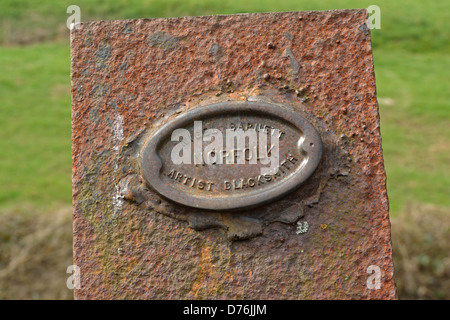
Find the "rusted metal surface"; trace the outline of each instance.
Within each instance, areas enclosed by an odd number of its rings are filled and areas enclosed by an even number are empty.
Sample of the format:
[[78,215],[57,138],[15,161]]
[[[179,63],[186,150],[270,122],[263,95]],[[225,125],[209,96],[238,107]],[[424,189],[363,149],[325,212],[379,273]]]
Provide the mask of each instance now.
[[[369,29],[365,25],[367,14],[365,10],[338,10],[340,11],[277,13],[83,23],[71,33],[72,61],[72,106],[74,241],[74,263],[80,267],[82,288],[74,291],[76,299],[239,299],[393,299],[395,295],[388,208]],[[316,128],[322,141],[322,155],[319,165],[310,178],[298,189],[278,200],[261,207],[241,212],[207,211],[185,207],[167,200],[149,188],[140,170],[140,159],[134,151],[143,149],[145,134],[163,126],[179,114],[195,108],[228,101],[252,101],[256,100],[290,106]],[[382,273],[380,290],[367,288],[367,267],[379,266]]]
[[[247,209],[251,207],[260,206],[283,196],[299,187],[315,170],[320,160],[322,146],[320,137],[314,127],[297,112],[284,107],[262,102],[238,101],[240,102],[225,102],[196,108],[178,116],[153,133],[146,143],[142,154],[141,168],[143,176],[151,187],[160,194],[175,202],[200,209],[218,210]],[[214,155],[214,163],[205,163],[203,159],[209,160],[208,155],[198,152],[201,158],[196,165],[192,156],[193,150],[191,141],[195,135],[199,135],[198,139],[201,145],[204,139],[203,134],[217,131],[220,135],[220,148],[213,149]],[[172,154],[174,146],[181,143],[170,139],[172,132],[185,127],[189,135],[189,159],[184,163],[173,163]],[[233,142],[234,147],[227,151],[222,133],[226,136],[228,130],[229,134],[240,135],[245,138],[244,133],[254,133],[255,143],[250,146],[250,138],[242,143],[242,149]],[[263,152],[258,151],[261,146],[257,145],[257,130],[267,138]],[[268,149],[278,154],[274,164],[269,163]],[[278,169],[270,173],[261,174],[262,169],[270,170],[271,164]],[[200,124],[196,132],[194,128],[195,120]],[[277,140],[276,147],[272,143],[271,138]]]

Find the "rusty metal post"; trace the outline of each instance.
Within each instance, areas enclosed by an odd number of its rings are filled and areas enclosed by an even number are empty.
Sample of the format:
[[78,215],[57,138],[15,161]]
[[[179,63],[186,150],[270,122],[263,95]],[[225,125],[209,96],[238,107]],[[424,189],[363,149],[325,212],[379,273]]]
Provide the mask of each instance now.
[[[366,10],[320,11],[94,22],[82,23],[71,32],[72,100],[74,263],[80,268],[81,288],[74,291],[77,299],[390,299],[396,298],[393,270],[387,196],[370,36]],[[182,163],[173,160],[174,146],[184,151],[204,147],[207,134],[220,137],[238,132],[260,134],[257,141],[267,134],[280,148],[257,149],[253,163],[249,148],[201,149],[200,157],[185,157]],[[267,158],[275,150],[280,154],[275,172],[263,171]],[[236,153],[243,152],[242,163]],[[207,163],[206,153],[214,159]]]

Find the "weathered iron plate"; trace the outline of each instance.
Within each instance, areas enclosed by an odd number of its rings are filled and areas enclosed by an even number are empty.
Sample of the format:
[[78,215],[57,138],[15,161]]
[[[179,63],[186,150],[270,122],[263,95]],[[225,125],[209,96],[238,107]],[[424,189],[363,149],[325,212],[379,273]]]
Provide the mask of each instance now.
[[[73,203],[74,209],[74,264],[80,268],[81,288],[73,290],[76,299],[330,299],[392,299],[396,297],[390,236],[389,209],[383,160],[370,35],[367,25],[367,9],[220,16],[87,22],[71,30]],[[309,120],[321,135],[322,155],[318,168],[302,186],[282,199],[253,209],[236,212],[202,211],[167,201],[152,190],[141,176],[139,153],[150,129],[181,108],[188,110],[211,103],[251,99],[256,96],[292,107]],[[380,267],[380,289],[369,289],[367,269],[373,265]]]
[[[202,209],[219,210],[241,209],[261,205],[279,198],[296,189],[314,172],[320,160],[322,149],[321,139],[315,128],[299,114],[279,105],[266,103],[244,101],[246,102],[223,102],[195,109],[177,117],[156,131],[145,144],[141,157],[142,172],[148,184],[156,191],[167,198],[181,204]],[[172,133],[181,127],[188,131],[189,144],[187,150],[202,151],[199,158],[189,156],[188,163],[173,163],[172,154],[175,147],[185,140],[171,139]],[[237,138],[234,149],[225,150],[227,135],[240,133],[267,135],[267,148],[260,151],[261,144],[250,147],[250,137],[244,137],[245,149],[239,147]],[[221,149],[212,150],[214,161],[208,164],[204,149],[205,143],[196,149],[196,141],[205,142],[206,135],[219,130]],[[209,138],[211,145],[217,138]],[[239,157],[243,158],[238,164]],[[263,156],[265,150],[269,151]]]

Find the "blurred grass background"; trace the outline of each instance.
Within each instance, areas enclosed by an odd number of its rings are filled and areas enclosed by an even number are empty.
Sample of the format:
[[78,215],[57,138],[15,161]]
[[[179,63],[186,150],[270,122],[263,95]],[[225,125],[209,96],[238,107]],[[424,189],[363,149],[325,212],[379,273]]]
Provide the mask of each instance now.
[[371,31],[381,122],[381,128],[391,210],[394,258],[399,297],[413,299],[450,299],[450,196],[450,92],[449,88],[450,44],[450,2],[444,0],[350,1],[324,0],[319,2],[307,0],[212,0],[143,0],[116,1],[84,0],[75,1],[57,0],[1,0],[0,5],[0,299],[70,299],[73,293],[66,288],[67,266],[72,264],[70,118],[70,55],[66,8],[73,4],[81,7],[81,21],[138,18],[168,17],[192,15],[229,14],[247,12],[320,10],[348,8],[365,8],[374,4],[381,8],[381,29]]

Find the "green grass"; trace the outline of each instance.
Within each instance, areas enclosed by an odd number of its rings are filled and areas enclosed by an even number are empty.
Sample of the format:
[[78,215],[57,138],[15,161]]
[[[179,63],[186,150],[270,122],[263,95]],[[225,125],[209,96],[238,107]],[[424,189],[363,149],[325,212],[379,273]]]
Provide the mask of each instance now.
[[[395,215],[406,203],[415,202],[428,203],[449,206],[450,202],[449,194],[450,190],[450,91],[448,90],[449,76],[444,66],[450,65],[450,55],[439,52],[416,53],[403,50],[393,51],[380,48],[375,51],[375,64],[378,95],[380,103],[381,128],[386,169],[388,180],[388,190],[392,211]],[[386,98],[392,99],[387,104]]]
[[48,209],[63,203],[71,203],[70,107],[70,59],[67,44],[40,44],[29,47],[0,48],[0,95],[1,99],[0,108],[0,207],[19,206],[27,203]]
[[66,12],[67,6],[75,3],[81,7],[81,20],[139,18],[274,11],[317,10],[344,8],[363,8],[376,3],[381,9],[381,30],[372,30],[377,88],[380,104],[381,125],[385,162],[388,178],[388,191],[394,216],[408,203],[413,201],[450,207],[450,166],[450,97],[448,68],[450,60],[450,1],[359,1],[255,0],[242,1],[234,0],[208,1],[204,0],[142,1],[60,1],[2,0],[0,7],[0,153],[0,209],[30,204],[45,211],[71,202],[70,113],[70,64],[68,34],[65,24],[69,16]]

